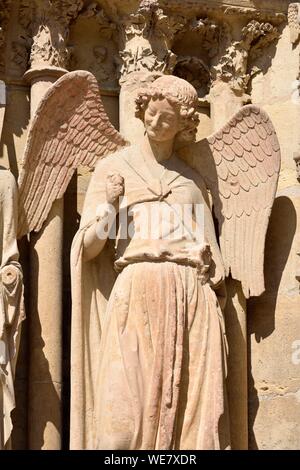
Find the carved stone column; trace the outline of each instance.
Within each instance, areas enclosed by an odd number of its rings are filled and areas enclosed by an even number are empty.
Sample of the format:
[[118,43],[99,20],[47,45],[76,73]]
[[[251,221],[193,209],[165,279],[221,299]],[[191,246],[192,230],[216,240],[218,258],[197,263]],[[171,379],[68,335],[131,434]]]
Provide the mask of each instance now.
[[[61,399],[62,383],[62,333],[63,257],[63,198],[54,203],[43,229],[37,234],[31,234],[30,243],[30,278],[29,347],[30,351],[29,364],[29,389],[28,420],[30,424],[29,428],[28,443],[29,449],[61,449],[62,413]],[[52,83],[64,73],[68,64],[69,52],[66,46],[68,34],[68,25],[82,7],[83,1],[66,1],[54,0],[47,2],[40,0],[32,6],[26,2],[23,3],[23,12],[31,15],[30,29],[32,36],[32,44],[30,58],[30,69],[24,74],[31,86],[31,117],[33,117],[40,101]]]
[[[270,44],[278,35],[277,29],[269,23],[263,23],[252,19],[241,30],[241,38],[238,42],[232,39],[231,32],[229,25],[225,25],[226,34],[223,39],[223,47],[219,50],[219,55],[214,58],[211,69],[211,75],[212,83],[210,91],[211,114],[212,124],[215,131],[225,124],[228,119],[245,104],[252,100],[246,92],[251,79],[259,70],[253,66],[253,62],[262,52],[264,47]],[[246,300],[242,290],[240,282],[228,278],[226,283],[228,299],[225,311],[226,328],[229,347],[228,370],[228,381],[227,385],[231,425],[232,449],[244,450],[248,448],[248,405],[247,352],[247,316]]]

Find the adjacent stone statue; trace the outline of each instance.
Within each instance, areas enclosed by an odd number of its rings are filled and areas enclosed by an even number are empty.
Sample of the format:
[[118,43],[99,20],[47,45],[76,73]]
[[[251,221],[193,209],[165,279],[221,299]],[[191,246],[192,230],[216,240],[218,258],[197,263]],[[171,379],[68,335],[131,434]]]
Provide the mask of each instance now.
[[1,259],[0,272],[0,413],[1,417],[0,422],[0,450],[6,449],[10,448],[9,441],[12,429],[11,413],[15,406],[14,379],[16,361],[19,342],[20,325],[25,316],[23,301],[23,279],[21,267],[18,260],[19,256],[16,239],[18,215],[17,194],[17,187],[13,176],[9,171],[1,168],[0,173],[0,252]]
[[[226,396],[226,340],[222,310],[225,300],[224,279],[229,274],[241,281],[245,296],[260,295],[264,291],[263,262],[265,236],[276,191],[280,164],[280,151],[275,131],[266,113],[255,106],[244,106],[218,133],[195,144],[196,129],[199,123],[197,92],[188,82],[173,76],[162,76],[139,93],[136,101],[137,115],[145,124],[144,140],[128,145],[110,123],[102,105],[97,82],[89,72],[78,71],[65,74],[47,93],[41,103],[32,126],[20,180],[21,206],[20,234],[40,228],[55,198],[61,197],[76,168],[81,164],[95,167],[86,197],[79,230],[73,243],[71,258],[72,274],[71,449],[230,449],[229,423]],[[219,244],[216,236],[209,193],[212,197],[218,228]]]

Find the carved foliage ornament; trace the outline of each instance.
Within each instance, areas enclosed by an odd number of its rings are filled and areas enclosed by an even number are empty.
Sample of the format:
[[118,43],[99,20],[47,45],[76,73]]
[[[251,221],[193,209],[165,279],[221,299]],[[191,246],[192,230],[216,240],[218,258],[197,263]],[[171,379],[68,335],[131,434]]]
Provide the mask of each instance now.
[[[146,1],[141,3],[139,10],[136,15],[130,15],[125,22],[125,26],[123,30],[123,42],[126,48],[120,53],[123,63],[121,70],[122,82],[125,76],[132,72],[138,72],[144,70],[152,72],[173,73],[175,65],[178,61],[176,56],[171,49],[175,37],[178,42],[185,32],[196,32],[201,41],[202,46],[210,58],[216,55],[219,49],[219,45],[225,28],[219,26],[215,21],[208,18],[194,18],[190,20],[180,15],[165,15],[162,9],[159,7],[157,2]],[[189,57],[180,58],[180,64],[177,69],[180,70],[180,75],[186,78],[191,73],[188,71],[184,72],[184,60],[186,64],[191,61]],[[132,40],[137,37],[144,37],[147,41],[149,45],[143,46],[140,42],[132,47],[128,46]],[[192,64],[194,69],[195,63],[196,57]],[[200,70],[204,71],[201,65]]]
[[83,0],[43,0],[37,3],[27,0],[22,0],[19,9],[19,22],[25,30],[14,47],[17,59],[20,63],[21,48],[23,45],[26,55],[26,49],[30,43],[32,44],[29,61],[31,68],[42,65],[50,65],[60,67],[66,67],[69,59],[70,53],[66,45],[68,37],[68,28],[71,21],[74,20],[83,6]]
[[[119,28],[123,50],[119,53],[122,60],[121,72],[121,83],[127,75],[133,72],[139,72],[144,70],[152,72],[157,71],[165,73],[172,73],[176,62],[176,57],[171,50],[171,45],[175,34],[182,29],[187,20],[181,16],[167,16],[159,6],[158,2],[147,0],[142,2],[136,14],[130,15],[119,23]],[[144,44],[135,40],[138,36],[145,40]]]
[[258,70],[252,66],[252,62],[256,59],[263,53],[263,49],[273,42],[279,35],[277,28],[269,23],[261,23],[255,20],[251,20],[242,30],[242,36],[241,40],[232,42],[227,48],[225,52],[219,59],[217,64],[212,67],[212,79],[216,80],[220,79],[229,82],[233,91],[238,94],[243,94],[247,88],[249,81]]

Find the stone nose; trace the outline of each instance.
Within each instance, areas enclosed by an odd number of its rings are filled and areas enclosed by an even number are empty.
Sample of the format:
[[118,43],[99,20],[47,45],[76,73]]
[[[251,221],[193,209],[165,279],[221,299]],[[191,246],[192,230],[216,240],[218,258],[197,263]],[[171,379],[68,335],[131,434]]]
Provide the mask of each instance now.
[[159,117],[160,117],[159,115],[155,115],[152,119],[151,123],[151,127],[155,129],[159,126],[159,120],[160,122]]

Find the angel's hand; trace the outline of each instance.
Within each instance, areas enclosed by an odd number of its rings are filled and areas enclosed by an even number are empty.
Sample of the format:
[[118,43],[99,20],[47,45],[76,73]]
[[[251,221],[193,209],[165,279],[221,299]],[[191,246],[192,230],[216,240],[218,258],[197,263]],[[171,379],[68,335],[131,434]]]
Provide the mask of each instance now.
[[106,185],[106,199],[108,203],[114,205],[112,206],[116,206],[118,203],[119,198],[123,195],[124,195],[124,179],[120,174],[116,173],[113,173],[107,176]]
[[181,255],[186,257],[197,264],[199,263],[204,269],[208,270],[209,267],[211,263],[212,257],[211,249],[209,244],[205,243],[204,244],[192,246],[192,247],[183,248],[179,250]]

